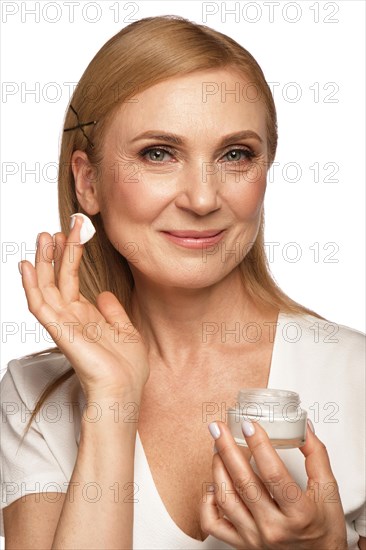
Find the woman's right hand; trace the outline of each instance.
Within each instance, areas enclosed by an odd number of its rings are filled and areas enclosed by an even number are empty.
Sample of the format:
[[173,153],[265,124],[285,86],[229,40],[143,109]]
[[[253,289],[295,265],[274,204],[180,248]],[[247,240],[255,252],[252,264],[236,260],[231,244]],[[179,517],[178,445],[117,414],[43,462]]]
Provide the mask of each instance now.
[[79,244],[82,218],[76,215],[76,221],[67,239],[63,233],[55,233],[55,248],[53,248],[53,239],[49,233],[39,234],[34,267],[29,261],[24,260],[20,263],[22,275],[22,281],[30,311],[46,329],[59,348],[74,368],[87,399],[106,398],[119,398],[128,395],[140,396],[149,376],[149,369],[147,351],[141,336],[133,326],[124,309],[113,293],[105,291],[99,294],[96,300],[97,308],[93,305],[80,293],[78,272],[83,252],[83,245]]

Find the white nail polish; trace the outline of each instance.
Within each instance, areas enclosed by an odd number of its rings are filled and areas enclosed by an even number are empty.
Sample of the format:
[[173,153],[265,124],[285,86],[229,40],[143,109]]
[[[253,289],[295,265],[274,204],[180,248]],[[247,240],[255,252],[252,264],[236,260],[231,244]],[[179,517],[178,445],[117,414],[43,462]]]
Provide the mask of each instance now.
[[216,439],[220,437],[220,430],[216,422],[211,422],[208,426],[210,432],[213,438]]
[[255,431],[255,428],[253,424],[249,421],[245,419],[242,420],[242,425],[241,425],[244,435],[248,437],[254,435]]
[[80,216],[83,220],[83,222],[80,231],[80,244],[84,244],[91,239],[94,235],[96,231],[90,219],[85,215],[81,213],[75,213],[70,216],[71,218],[70,225],[70,229],[72,229],[75,223],[75,218],[76,216]]

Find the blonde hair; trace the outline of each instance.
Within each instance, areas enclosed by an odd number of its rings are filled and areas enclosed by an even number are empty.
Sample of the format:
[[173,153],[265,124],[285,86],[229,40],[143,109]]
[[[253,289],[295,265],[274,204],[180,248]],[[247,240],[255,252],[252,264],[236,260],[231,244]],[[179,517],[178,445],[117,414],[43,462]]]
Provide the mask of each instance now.
[[[78,202],[71,165],[72,153],[77,150],[85,151],[92,165],[97,168],[103,160],[103,141],[110,122],[121,104],[137,93],[168,78],[211,69],[227,69],[241,74],[257,87],[266,111],[268,166],[274,161],[277,144],[277,122],[276,111],[272,95],[261,68],[251,54],[231,38],[204,25],[199,25],[179,16],[167,15],[142,19],[127,26],[106,42],[91,61],[81,78],[70,101],[82,122],[97,121],[97,125],[84,127],[88,140],[81,131],[63,132],[59,161],[58,199],[62,233],[69,234],[69,220],[72,213],[83,211]],[[94,304],[98,293],[107,290],[113,292],[123,305],[133,322],[130,299],[134,281],[127,261],[112,245],[106,236],[100,214],[90,216],[96,229],[95,237],[85,244],[79,273],[81,293]],[[278,286],[270,272],[264,246],[264,213],[262,213],[259,231],[254,244],[239,266],[243,284],[250,295],[256,302],[276,307],[286,312],[309,314],[324,319],[320,315],[289,298]],[[40,395],[27,427],[27,431],[33,419],[47,397],[60,385],[76,372],[71,367],[44,389]],[[76,125],[75,113],[68,108],[63,127],[68,128]],[[33,357],[47,352],[61,353],[58,348],[52,348],[32,355]]]

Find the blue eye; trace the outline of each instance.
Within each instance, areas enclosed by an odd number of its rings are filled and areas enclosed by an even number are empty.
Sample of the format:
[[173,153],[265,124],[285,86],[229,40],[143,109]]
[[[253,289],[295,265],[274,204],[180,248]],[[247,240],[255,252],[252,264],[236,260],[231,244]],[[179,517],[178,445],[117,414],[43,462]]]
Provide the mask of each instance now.
[[[158,162],[162,161],[165,154],[171,155],[174,153],[173,152],[161,147],[148,147],[150,148],[146,148],[139,152],[139,154],[142,158],[146,158],[147,154],[148,155],[147,159],[153,162]],[[152,153],[155,155],[155,158],[149,155]]]
[[[237,149],[232,149],[226,153],[225,154],[224,156],[228,157],[226,156],[233,154],[231,153],[235,153],[235,156],[228,159],[234,162],[239,162],[245,160],[250,160],[255,156],[254,152],[248,149],[236,148]],[[244,158],[240,156],[243,154]]]

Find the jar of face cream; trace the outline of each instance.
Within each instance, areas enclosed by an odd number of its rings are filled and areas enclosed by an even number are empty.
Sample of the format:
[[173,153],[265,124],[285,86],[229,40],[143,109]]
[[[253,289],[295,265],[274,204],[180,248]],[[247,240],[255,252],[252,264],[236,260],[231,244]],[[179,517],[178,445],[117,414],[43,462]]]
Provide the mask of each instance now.
[[307,412],[300,408],[300,401],[299,394],[292,391],[264,388],[247,388],[239,391],[238,400],[234,408],[229,408],[227,412],[227,423],[237,444],[243,446],[247,446],[244,436],[241,429],[241,423],[243,419],[259,423],[267,433],[274,448],[281,448],[283,449],[300,447],[305,444],[306,439],[307,419]]

